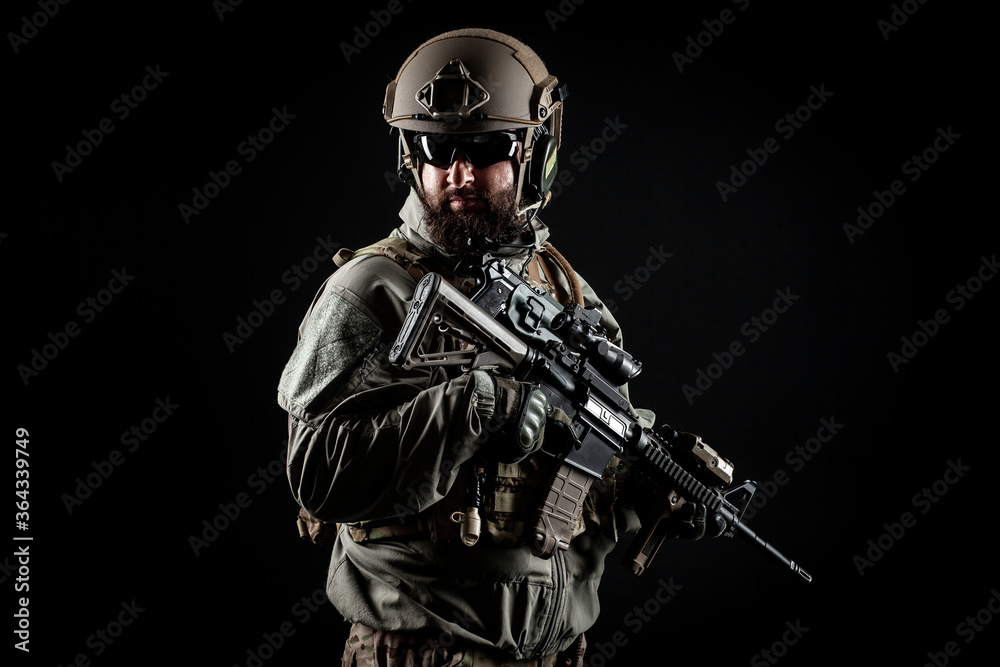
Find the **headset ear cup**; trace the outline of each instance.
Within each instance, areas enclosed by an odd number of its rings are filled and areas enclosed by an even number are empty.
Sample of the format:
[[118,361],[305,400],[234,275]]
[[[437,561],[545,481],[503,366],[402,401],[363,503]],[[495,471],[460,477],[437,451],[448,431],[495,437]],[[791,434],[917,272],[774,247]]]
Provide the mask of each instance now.
[[397,178],[402,183],[409,186],[414,186],[415,180],[411,170],[400,162],[397,168]]
[[557,152],[558,142],[556,138],[550,135],[543,135],[534,142],[528,172],[527,184],[536,195],[539,200],[543,200],[551,187],[557,174]]

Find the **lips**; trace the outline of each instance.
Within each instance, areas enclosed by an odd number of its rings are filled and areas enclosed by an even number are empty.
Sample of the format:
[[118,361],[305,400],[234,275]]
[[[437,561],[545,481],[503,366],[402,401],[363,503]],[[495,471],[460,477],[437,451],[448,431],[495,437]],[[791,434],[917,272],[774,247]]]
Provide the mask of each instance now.
[[466,210],[485,207],[485,200],[476,196],[454,196],[448,199],[450,208],[458,210]]

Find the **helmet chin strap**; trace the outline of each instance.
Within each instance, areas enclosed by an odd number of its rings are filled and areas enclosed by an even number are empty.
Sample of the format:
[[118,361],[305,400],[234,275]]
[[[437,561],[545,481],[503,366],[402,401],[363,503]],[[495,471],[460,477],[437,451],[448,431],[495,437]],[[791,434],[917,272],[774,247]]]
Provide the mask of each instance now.
[[518,233],[526,229],[530,232],[531,242],[523,244],[504,243],[482,235],[476,239],[469,238],[468,245],[473,254],[481,256],[490,255],[502,249],[528,250],[528,256],[524,266],[528,266],[536,250],[537,240],[537,233],[531,224],[538,211],[537,207],[528,211],[526,219]]
[[397,174],[399,181],[417,190],[418,194],[423,194],[423,189],[418,166],[414,157],[412,149],[403,132],[397,129],[398,135]]
[[[546,197],[544,195],[526,208],[519,211],[519,215],[523,215],[525,220],[519,232],[523,232],[526,228],[531,233],[531,244],[497,244],[497,248],[508,248],[525,249],[529,250],[527,265],[530,261],[536,249],[537,241],[537,235],[532,223],[540,210],[546,203]],[[516,196],[520,202],[526,193],[524,186],[527,179],[527,172],[534,146],[535,139],[546,132],[543,125],[534,130],[525,131],[522,149],[522,158],[520,162],[518,173],[518,184],[516,190]],[[528,187],[530,194],[536,195],[536,188]],[[527,155],[528,159],[524,159]]]
[[492,252],[503,248],[522,249],[533,249],[537,241],[537,236],[534,228],[530,226],[531,219],[528,219],[519,231],[519,233],[526,228],[531,234],[532,239],[530,243],[522,244],[505,243],[492,239],[487,236],[481,236],[476,239],[470,238],[468,242],[469,246],[474,248],[478,251]]

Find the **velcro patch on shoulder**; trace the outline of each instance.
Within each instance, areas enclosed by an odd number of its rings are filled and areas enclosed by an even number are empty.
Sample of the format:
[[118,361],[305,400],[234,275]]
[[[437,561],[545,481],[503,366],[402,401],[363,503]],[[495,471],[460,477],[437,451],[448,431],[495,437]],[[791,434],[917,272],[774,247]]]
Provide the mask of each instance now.
[[378,341],[382,332],[377,323],[335,292],[329,292],[317,306],[304,326],[299,340],[281,376],[278,391],[285,408],[301,419],[308,420],[308,413],[324,412],[323,401],[327,401],[349,381],[351,372],[358,366],[358,362]]

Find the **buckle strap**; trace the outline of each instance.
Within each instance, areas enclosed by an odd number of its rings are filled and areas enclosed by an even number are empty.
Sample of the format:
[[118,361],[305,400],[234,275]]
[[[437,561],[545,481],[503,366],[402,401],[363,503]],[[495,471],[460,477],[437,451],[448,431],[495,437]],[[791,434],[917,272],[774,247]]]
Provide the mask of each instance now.
[[418,516],[404,522],[398,518],[379,521],[347,524],[348,530],[353,540],[359,543],[390,538],[424,536],[429,537],[431,533],[431,525],[422,517]]

